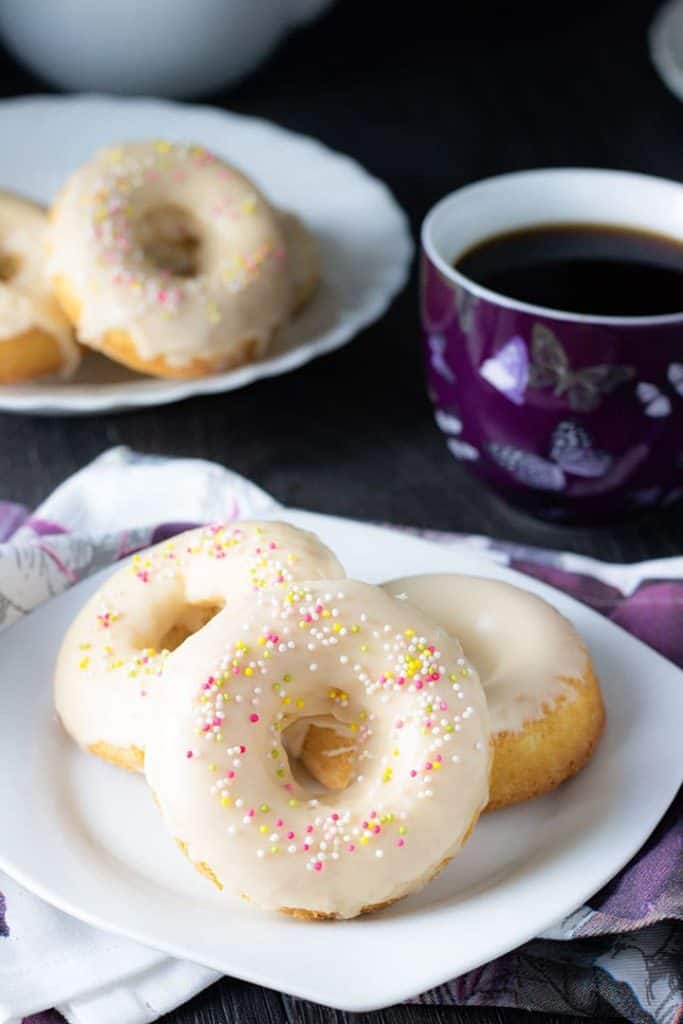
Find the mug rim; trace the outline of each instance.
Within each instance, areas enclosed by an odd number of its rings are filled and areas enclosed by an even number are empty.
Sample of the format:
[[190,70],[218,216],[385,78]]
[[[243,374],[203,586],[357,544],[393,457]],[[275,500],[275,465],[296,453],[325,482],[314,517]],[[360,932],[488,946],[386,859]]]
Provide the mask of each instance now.
[[[613,316],[576,313],[517,300],[479,284],[448,263],[437,250],[432,238],[434,224],[444,210],[456,197],[461,198],[469,191],[496,182],[508,181],[565,174],[587,174],[671,185],[683,191],[683,184],[672,179],[638,172],[601,168],[562,166],[564,167],[536,168],[488,176],[460,187],[445,195],[432,206],[422,222],[420,237],[422,250],[430,261],[447,279],[492,304],[529,315],[550,319],[592,325],[607,325],[617,327],[641,327],[683,324],[683,312],[638,316]],[[610,224],[616,221],[605,220]]]

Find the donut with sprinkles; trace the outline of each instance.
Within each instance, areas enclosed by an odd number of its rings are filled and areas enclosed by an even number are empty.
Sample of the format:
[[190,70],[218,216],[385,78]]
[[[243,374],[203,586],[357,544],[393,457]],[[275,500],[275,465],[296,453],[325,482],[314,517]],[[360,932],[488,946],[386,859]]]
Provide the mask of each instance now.
[[133,770],[142,770],[148,723],[156,699],[167,696],[164,680],[164,667],[169,655],[224,607],[228,617],[243,595],[274,588],[277,593],[301,579],[339,579],[345,572],[332,552],[313,534],[285,523],[243,521],[225,524],[219,523],[191,530],[137,554],[109,578],[86,603],[68,631],[59,654],[55,674],[55,700],[57,712],[67,732],[83,748],[115,764]]
[[[260,907],[309,919],[350,918],[386,905],[422,887],[462,846],[487,802],[491,754],[487,706],[477,673],[465,658],[459,643],[421,612],[374,586],[346,579],[313,581],[252,593],[231,610],[222,612],[169,657],[165,669],[166,700],[158,703],[148,731],[145,770],[167,828],[196,867],[223,891],[240,895]],[[324,728],[326,723],[343,737],[353,768],[344,788],[330,788],[309,776],[297,755],[300,733],[309,723]]]
[[[546,600],[504,581],[457,574],[431,574],[394,580],[384,584],[386,591],[411,603],[459,639],[468,657],[478,669],[489,705],[494,751],[488,811],[544,795],[578,773],[591,759],[605,727],[605,710],[600,686],[588,650],[572,624]],[[326,771],[334,771],[334,759],[322,761],[319,736],[310,736],[307,759],[323,763]]]
[[158,140],[115,146],[102,150],[70,177],[52,209],[49,236],[50,253],[48,268],[53,289],[63,309],[76,328],[79,341],[138,371],[164,377],[196,377],[231,369],[262,357],[275,333],[314,292],[318,277],[316,248],[298,218],[276,211],[250,179],[203,147]]

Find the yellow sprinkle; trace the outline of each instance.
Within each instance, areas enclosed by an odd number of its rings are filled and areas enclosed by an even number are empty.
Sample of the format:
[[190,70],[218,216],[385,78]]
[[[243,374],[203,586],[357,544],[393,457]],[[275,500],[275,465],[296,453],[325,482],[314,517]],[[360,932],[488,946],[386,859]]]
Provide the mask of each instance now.
[[360,651],[363,653],[367,653],[369,649],[367,644],[363,644],[362,646],[361,644]]
[[359,718],[363,721],[367,718],[367,714],[365,711],[361,711],[359,714]]
[[355,723],[350,723],[349,726],[349,730],[353,733],[357,732],[358,730],[358,725]]
[[392,753],[394,757],[398,757],[400,755],[400,751],[398,748],[394,748],[392,752]]
[[227,807],[232,806],[233,801],[231,797],[226,795],[221,798],[221,802],[224,807]]
[[303,708],[305,704],[305,703],[304,699],[300,698],[296,700],[296,704],[297,708]]
[[415,631],[412,629],[406,629],[404,632],[404,636],[407,638],[411,638],[415,636]]
[[267,825],[263,824],[259,827],[259,832],[262,834],[266,834],[269,832],[269,828]]
[[214,772],[217,770],[217,766],[215,763],[211,762],[208,766],[210,772]]
[[382,775],[382,781],[385,783],[391,781],[393,774],[393,770],[387,766],[384,771]]
[[437,761],[433,763],[433,770],[439,770],[441,767],[441,763]]
[[356,634],[360,632],[360,626],[358,625],[352,625],[351,630],[352,634]]
[[290,807],[295,808],[299,805],[297,800],[293,798],[288,801]]
[[83,670],[87,668],[90,662],[90,659],[86,656],[81,659],[79,663],[79,668]]
[[270,808],[268,804],[266,803],[262,803],[259,808],[259,809],[262,813],[266,813],[269,812]]
[[171,150],[171,145],[168,141],[164,140],[160,140],[155,143],[155,149],[160,153],[167,153]]
[[86,642],[87,643],[83,643],[79,644],[79,649],[84,651],[86,650],[90,650],[92,645],[91,644]]
[[263,636],[259,636],[257,641],[259,645],[263,646],[267,643],[267,639]]
[[276,773],[277,776],[281,778],[285,776],[285,769],[283,768],[279,768]]
[[398,830],[400,835],[404,835],[406,834],[408,830],[406,826],[401,825]]
[[291,682],[293,678],[291,674],[286,674],[283,676],[283,680],[286,684],[287,683]]
[[270,754],[273,759],[277,759],[279,756],[279,750],[276,748],[272,748]]
[[244,671],[244,675],[247,677],[252,677],[254,673],[253,669],[251,667],[247,667]]
[[364,836],[360,838],[360,843],[363,845],[367,845],[369,841],[369,837]]
[[280,847],[276,845],[272,845],[270,850],[271,854],[276,855],[280,852]]

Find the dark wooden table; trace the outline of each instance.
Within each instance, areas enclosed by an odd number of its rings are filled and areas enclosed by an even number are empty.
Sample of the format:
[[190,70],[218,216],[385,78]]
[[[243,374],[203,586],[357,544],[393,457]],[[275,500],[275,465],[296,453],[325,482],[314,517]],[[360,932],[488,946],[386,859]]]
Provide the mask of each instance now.
[[[391,186],[417,231],[422,217],[437,198],[461,184],[498,172],[544,165],[581,165],[626,168],[672,177],[681,177],[683,109],[660,83],[647,57],[646,28],[657,4],[650,0],[577,0],[570,4],[465,0],[461,3],[377,4],[340,0],[329,17],[294,37],[264,69],[234,91],[209,101],[241,112],[263,116],[352,154]],[[60,481],[110,445],[127,444],[141,451],[213,458],[249,476],[286,504],[353,517],[481,533],[623,561],[680,553],[683,548],[682,506],[609,528],[572,529],[542,525],[506,507],[454,463],[434,425],[424,391],[419,346],[415,276],[385,317],[344,349],[289,375],[222,396],[195,399],[155,410],[83,419],[0,416],[0,497],[36,504]],[[341,1022],[346,1016],[227,979],[167,1018],[174,1023],[236,1021]],[[445,1020],[514,1024],[529,1017],[519,1012],[401,1006],[363,1019],[432,1024]],[[1,54],[0,96],[45,90],[42,85]]]

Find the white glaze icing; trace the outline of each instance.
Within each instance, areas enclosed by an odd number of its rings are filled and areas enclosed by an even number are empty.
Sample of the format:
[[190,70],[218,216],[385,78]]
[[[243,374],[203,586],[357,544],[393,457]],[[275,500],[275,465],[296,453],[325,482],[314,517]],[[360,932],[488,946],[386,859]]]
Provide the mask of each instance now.
[[64,638],[55,673],[55,706],[68,732],[84,748],[99,742],[126,749],[133,746],[143,750],[153,694],[161,687],[165,693],[162,670],[168,654],[160,642],[180,619],[192,626],[192,615],[201,614],[201,605],[225,605],[229,616],[231,607],[246,592],[272,586],[286,587],[299,578],[342,578],[345,573],[336,558],[313,534],[283,523],[245,521],[194,529],[146,550],[110,577],[82,609]]
[[0,193],[0,262],[17,268],[8,281],[0,279],[0,342],[22,334],[33,328],[41,328],[55,339],[60,351],[62,362],[61,376],[68,376],[74,371],[80,360],[79,349],[74,339],[72,329],[50,292],[45,269],[45,236],[48,222],[45,212],[35,204],[10,193]]
[[[51,230],[50,276],[65,278],[83,306],[77,328],[82,341],[97,348],[107,330],[123,330],[129,333],[140,356],[147,361],[163,356],[169,364],[180,367],[198,358],[216,361],[249,340],[257,344],[257,356],[290,313],[296,296],[280,217],[248,178],[201,147],[160,142],[132,143],[103,150],[71,176],[56,203]],[[190,213],[199,237],[198,273],[186,278],[161,269],[143,251],[141,236],[149,212],[170,206]]]
[[[171,834],[186,843],[191,860],[209,867],[228,892],[241,894],[265,909],[295,908],[346,917],[419,888],[460,846],[467,831],[487,802],[490,759],[488,715],[482,686],[456,640],[406,602],[396,601],[376,586],[347,580],[294,585],[288,593],[267,591],[248,597],[232,614],[222,612],[167,659],[166,698],[158,703],[148,738],[145,772]],[[311,797],[292,772],[282,740],[283,732],[302,717],[333,715],[356,737],[355,777],[345,790]]]
[[388,593],[402,597],[428,615],[460,640],[466,653],[478,670],[487,697],[493,733],[521,730],[525,722],[538,719],[562,697],[572,700],[577,692],[567,680],[581,680],[589,665],[586,649],[572,624],[543,599],[522,589],[498,580],[454,574],[432,574],[394,580],[383,584]]

